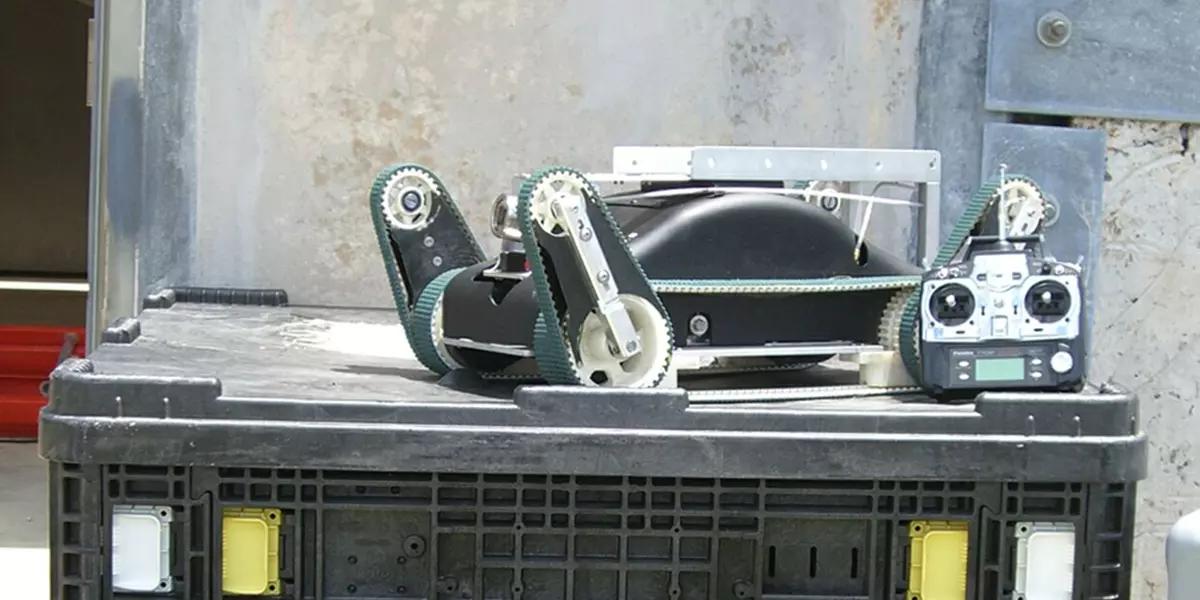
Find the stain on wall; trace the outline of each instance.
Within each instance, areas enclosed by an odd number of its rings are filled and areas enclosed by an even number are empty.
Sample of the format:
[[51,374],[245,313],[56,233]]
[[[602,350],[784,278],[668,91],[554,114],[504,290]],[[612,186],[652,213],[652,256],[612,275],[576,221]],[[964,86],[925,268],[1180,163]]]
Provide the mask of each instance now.
[[1149,436],[1149,477],[1140,484],[1134,564],[1134,599],[1155,600],[1166,599],[1165,536],[1177,518],[1200,508],[1200,417],[1196,413],[1200,392],[1200,321],[1194,318],[1193,299],[1200,296],[1200,170],[1195,139],[1200,127],[1173,123],[1080,119],[1075,125],[1106,130],[1108,139],[1105,202],[1101,247],[1102,269],[1098,282],[1091,371],[1094,378],[1109,379],[1129,388],[1140,397],[1142,426]]
[[608,170],[614,144],[747,144],[912,147],[920,0],[815,2],[798,11],[793,1],[707,0],[688,3],[569,0],[424,1],[336,0],[301,6],[286,0],[265,0],[253,3],[198,3],[196,236],[190,276],[195,284],[286,288],[296,303],[384,307],[390,300],[366,211],[366,191],[377,170],[394,161],[417,161],[439,172],[487,249],[497,248],[484,225],[491,198],[512,187],[513,176],[553,162],[591,170]]

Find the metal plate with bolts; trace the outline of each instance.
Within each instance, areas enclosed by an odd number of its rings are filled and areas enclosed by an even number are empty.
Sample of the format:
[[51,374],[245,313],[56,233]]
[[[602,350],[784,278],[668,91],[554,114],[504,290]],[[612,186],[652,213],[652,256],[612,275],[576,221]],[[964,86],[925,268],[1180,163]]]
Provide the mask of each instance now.
[[882,181],[941,182],[940,153],[932,150],[835,148],[711,146],[685,147],[648,146],[620,146],[613,149],[613,167],[615,173],[653,175],[684,175],[696,180],[824,180],[877,182]]
[[1088,0],[992,0],[986,83],[986,108],[996,111],[1200,122],[1200,37],[1194,32],[1200,20],[1200,3],[1194,1],[1134,0],[1123,2],[1096,2]]
[[1059,260],[1082,263],[1084,270],[1084,290],[1086,314],[1084,336],[1088,335],[1094,309],[1092,298],[1100,253],[1098,228],[1102,217],[1106,138],[1103,132],[1096,130],[997,123],[985,125],[981,174],[986,178],[996,174],[1001,163],[1006,164],[1009,172],[1029,176],[1037,182],[1054,208],[1048,215],[1045,250]]
[[927,263],[935,253],[940,240],[941,178],[941,154],[933,150],[779,147],[700,146],[694,147],[638,146],[620,146],[613,149],[613,174],[588,174],[596,180],[643,180],[810,181],[814,180],[865,183],[901,182],[916,184],[920,214],[917,237],[917,256]]

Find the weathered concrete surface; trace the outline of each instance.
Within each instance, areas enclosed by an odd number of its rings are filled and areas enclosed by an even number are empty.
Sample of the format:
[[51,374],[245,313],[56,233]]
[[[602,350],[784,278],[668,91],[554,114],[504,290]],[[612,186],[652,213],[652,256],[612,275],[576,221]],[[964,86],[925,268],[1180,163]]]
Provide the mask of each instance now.
[[346,0],[299,4],[283,0],[248,3],[198,2],[197,97],[197,202],[191,283],[286,288],[297,303],[383,306],[390,302],[366,211],[365,191],[378,168],[398,160],[418,161],[441,173],[481,237],[488,200],[510,187],[512,175],[550,162],[595,170],[607,169],[613,144],[754,144],[912,147],[920,0],[862,0],[806,2],[801,10],[794,1],[709,0],[685,3],[573,0],[425,1]]
[[1151,600],[1166,599],[1164,547],[1166,533],[1177,518],[1200,507],[1200,418],[1197,414],[1200,391],[1200,324],[1194,299],[1200,296],[1200,171],[1196,140],[1200,135],[1200,126],[1171,123],[1089,120],[1079,120],[1075,125],[1105,129],[1109,140],[1101,252],[1102,268],[1098,283],[1091,372],[1095,378],[1110,379],[1133,389],[1141,398],[1141,424],[1150,437],[1149,478],[1141,484],[1135,550],[1134,599]]

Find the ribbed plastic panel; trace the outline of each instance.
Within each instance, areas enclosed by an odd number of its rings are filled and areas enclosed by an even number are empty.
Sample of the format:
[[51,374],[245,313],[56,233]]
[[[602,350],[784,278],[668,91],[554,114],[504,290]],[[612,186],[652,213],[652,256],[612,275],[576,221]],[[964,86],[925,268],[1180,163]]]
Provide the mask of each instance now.
[[910,522],[964,523],[968,533],[967,597],[972,600],[1006,600],[1013,597],[1018,523],[1032,521],[1070,523],[1076,532],[1075,597],[1090,600],[1128,598],[1134,484],[735,479],[375,472],[333,470],[118,466],[51,463],[54,598],[122,598],[111,593],[111,516],[114,506],[146,504],[171,506],[171,592],[135,596],[192,599],[222,597],[222,514],[247,508],[280,511],[277,596],[285,598],[646,599],[789,598],[799,600],[910,600]]

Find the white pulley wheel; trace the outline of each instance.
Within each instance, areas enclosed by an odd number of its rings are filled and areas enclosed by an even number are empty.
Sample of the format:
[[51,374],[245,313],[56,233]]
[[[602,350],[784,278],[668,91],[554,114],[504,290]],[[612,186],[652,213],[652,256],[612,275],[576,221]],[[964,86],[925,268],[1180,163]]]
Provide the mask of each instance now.
[[622,359],[611,350],[606,327],[601,319],[594,312],[588,315],[582,326],[579,346],[580,360],[579,368],[582,382],[586,385],[621,387],[651,387],[659,380],[668,362],[673,343],[667,321],[651,301],[631,294],[620,294],[619,298],[629,315],[641,345],[640,352],[626,359]]
[[387,183],[382,200],[383,215],[388,223],[394,227],[405,230],[415,230],[423,228],[428,222],[433,208],[433,196],[441,191],[436,182],[425,173],[416,169],[401,169],[395,173]]
[[587,181],[572,173],[562,172],[552,174],[545,178],[536,186],[531,195],[531,210],[533,218],[542,230],[554,236],[559,237],[566,235],[566,228],[570,227],[570,222],[550,209],[552,201],[559,198],[573,200],[575,205],[582,209],[585,202],[584,190],[588,187]]
[[1005,182],[999,190],[999,195],[1005,211],[1006,233],[1010,236],[1024,236],[1033,235],[1044,222],[1046,214],[1046,201],[1036,186],[1027,181],[1016,179]]

